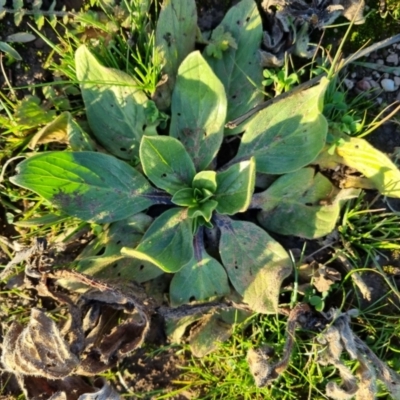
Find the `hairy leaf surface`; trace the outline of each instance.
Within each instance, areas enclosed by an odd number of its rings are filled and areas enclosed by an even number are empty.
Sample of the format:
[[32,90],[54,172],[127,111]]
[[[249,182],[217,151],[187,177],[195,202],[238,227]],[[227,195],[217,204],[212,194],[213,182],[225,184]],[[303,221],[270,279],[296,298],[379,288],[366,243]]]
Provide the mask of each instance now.
[[197,14],[195,0],[164,0],[157,24],[155,42],[158,55],[163,66],[162,72],[167,76],[167,80],[163,86],[163,90],[159,90],[156,94],[155,100],[158,105],[162,104],[162,109],[169,107],[171,99],[171,94],[175,84],[176,76],[179,66],[186,56],[194,50],[197,31]]
[[221,214],[225,214],[232,215],[239,212],[244,212],[249,206],[254,189],[255,183],[255,170],[256,166],[253,156],[249,161],[243,161],[233,165],[225,171],[217,173],[217,189],[214,198],[218,202],[217,211]]
[[217,224],[221,231],[219,250],[223,264],[227,271],[230,281],[236,290],[254,311],[262,313],[273,313],[277,312],[280,288],[283,279],[291,273],[291,262],[284,248],[263,230],[253,223],[245,221],[235,221],[225,217],[217,220]]
[[76,72],[81,85],[82,96],[85,104],[88,121],[95,137],[109,152],[122,159],[131,160],[139,156],[139,146],[146,123],[145,110],[144,106],[148,99],[144,92],[138,89],[136,81],[130,75],[118,70],[102,66],[85,46],[80,46],[75,54]]
[[178,208],[174,208],[164,212],[155,220],[145,234],[139,245],[134,249],[124,247],[121,254],[152,263],[166,272],[177,272],[193,258],[193,245],[192,222],[187,216],[187,209]]
[[304,91],[295,94],[270,106],[256,114],[250,123],[242,138],[238,153],[234,160],[239,160],[255,156],[257,171],[270,174],[281,174],[294,171],[312,162],[323,148],[326,140],[328,124],[326,118],[321,114],[323,97],[328,83],[328,79],[323,79],[319,85]]
[[[256,4],[253,0],[243,0],[228,11],[220,25],[216,29],[231,34],[237,46],[230,46],[227,50],[223,52],[221,58],[216,58],[211,55],[204,55],[213,70],[224,85],[228,100],[228,104],[227,121],[230,121],[244,114],[263,100],[262,88],[261,84],[262,78],[262,69],[258,53],[262,37],[262,22]],[[240,126],[233,130],[226,130],[224,134],[229,135],[243,132],[244,126]]]
[[144,176],[126,163],[108,155],[91,152],[46,152],[31,157],[19,164],[17,168],[18,174],[9,179],[15,184],[33,191],[39,194],[66,213],[90,222],[106,223],[124,219],[141,211],[156,203],[156,193],[147,181]]
[[148,178],[159,188],[164,190],[173,195],[173,194],[182,189],[190,187],[195,174],[195,168],[189,155],[182,144],[177,139],[166,136],[144,136],[140,148],[140,156],[142,163],[143,169]]
[[329,180],[320,173],[316,173],[313,168],[304,168],[279,178],[265,191],[253,196],[252,206],[263,209],[258,215],[258,222],[266,229],[285,235],[293,235],[309,239],[315,239],[326,235],[333,231],[340,214],[340,208],[342,201],[355,197],[359,194],[359,190],[352,189],[342,190],[335,188]]
[[177,306],[194,301],[202,301],[208,299],[223,296],[230,292],[227,275],[222,265],[216,260],[208,255],[204,247],[202,236],[202,231],[200,231],[200,235],[196,235],[194,242],[194,258],[179,271],[174,276],[171,282],[170,289],[170,298],[172,306]]
[[119,278],[124,279],[133,280],[139,283],[147,281],[161,275],[162,271],[151,263],[133,258],[121,255],[121,249],[126,246],[137,246],[148,228],[153,219],[145,214],[139,213],[127,219],[113,223],[103,232],[98,237],[88,244],[76,259],[76,270],[80,272],[106,280]]
[[198,171],[205,169],[211,162],[216,155],[222,142],[227,106],[227,102],[224,87],[200,53],[197,51],[190,54],[182,63],[179,68],[176,83],[172,97],[170,136],[179,138],[191,156]]

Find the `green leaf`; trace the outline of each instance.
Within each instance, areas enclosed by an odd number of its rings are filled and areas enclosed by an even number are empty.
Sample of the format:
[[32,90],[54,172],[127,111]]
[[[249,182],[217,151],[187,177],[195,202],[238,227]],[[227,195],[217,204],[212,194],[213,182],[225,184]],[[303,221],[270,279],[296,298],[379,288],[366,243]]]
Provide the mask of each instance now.
[[324,94],[329,81],[324,78],[319,85],[291,96],[280,101],[259,112],[251,121],[242,138],[238,153],[234,160],[239,160],[255,156],[257,172],[272,174],[282,174],[294,171],[312,162],[323,148],[326,140],[328,125],[326,119],[321,113]]
[[6,39],[7,42],[12,42],[25,43],[30,42],[36,39],[36,38],[37,37],[32,34],[25,32],[18,32],[7,36]]
[[226,217],[217,220],[217,224],[221,231],[221,235],[219,247],[222,262],[228,274],[230,281],[238,293],[243,296],[243,300],[256,312],[265,313],[277,313],[281,282],[291,273],[291,262],[284,248],[263,230],[251,222],[241,221],[234,221]]
[[170,300],[173,307],[188,303],[194,301],[203,301],[212,298],[224,296],[230,292],[227,275],[221,264],[216,260],[208,255],[205,249],[202,237],[203,233],[202,230],[196,235],[194,242],[194,258],[173,276],[170,287]]
[[146,125],[145,106],[148,99],[144,92],[139,89],[136,81],[129,75],[121,71],[110,68],[103,67],[90,52],[86,46],[80,46],[75,54],[76,71],[77,77],[81,84],[82,95],[86,108],[86,114],[91,128],[96,138],[109,152],[122,159],[131,160],[139,156],[139,145]]
[[216,176],[216,172],[214,171],[200,171],[200,172],[196,174],[193,180],[192,184],[192,188],[205,189],[212,193],[215,193],[217,186]]
[[382,195],[391,197],[400,198],[400,172],[397,166],[384,154],[375,148],[362,138],[356,138],[345,135],[341,135],[344,140],[340,145],[336,147],[336,152],[341,158],[341,163],[355,169],[360,172],[373,183],[375,187]]
[[309,239],[315,239],[326,235],[333,231],[340,214],[340,209],[342,201],[358,196],[359,190],[350,189],[342,190],[335,188],[329,180],[320,173],[316,173],[313,168],[305,168],[279,177],[265,192],[254,194],[252,206],[263,209],[258,215],[258,221],[265,229],[285,235],[293,235]]
[[174,194],[171,200],[174,204],[181,206],[185,206],[189,207],[198,205],[194,197],[193,190],[192,188],[186,188],[178,191]]
[[[144,214],[140,213],[126,219],[113,223],[101,234],[95,239],[87,245],[74,262],[77,271],[106,280],[117,279],[133,280],[140,283],[153,279],[163,273],[162,271],[151,263],[129,257],[122,256],[120,250],[125,246],[134,246],[138,245],[144,234],[152,222],[152,218]],[[76,290],[76,283],[72,283],[62,279],[61,284],[65,287]]]
[[177,139],[166,136],[143,136],[140,148],[140,157],[143,169],[146,175],[157,187],[166,191],[172,195],[181,189],[190,187],[195,174],[195,168],[189,155],[182,144]]
[[[224,85],[228,101],[227,122],[235,119],[244,114],[263,100],[263,89],[261,85],[262,77],[262,69],[259,59],[259,50],[262,39],[262,22],[257,8],[257,4],[252,0],[242,0],[237,5],[232,7],[225,16],[223,20],[216,30],[221,30],[230,34],[237,44],[236,48],[231,45],[227,50],[223,52],[221,60],[207,55],[205,57],[214,72]],[[226,130],[225,134],[230,135],[243,132],[244,127],[240,125],[237,129],[231,130]]]
[[216,208],[218,204],[215,200],[207,200],[206,202],[202,203],[188,209],[188,217],[191,218],[203,217],[206,222],[207,222],[211,221],[212,213]]
[[69,112],[65,112],[56,117],[55,119],[40,130],[33,136],[29,143],[29,147],[33,149],[38,145],[52,142],[69,143],[73,151],[94,151],[94,145],[89,137],[74,120]]
[[26,9],[24,9],[24,4],[23,0],[13,0],[12,3],[13,3],[14,15],[14,23],[17,27],[18,26],[21,24],[24,14],[25,16]]
[[66,213],[86,221],[104,223],[122,220],[143,210],[156,203],[155,191],[141,174],[126,163],[108,155],[91,152],[46,152],[31,157],[19,164],[17,168],[18,175],[10,178],[12,183],[36,192]]
[[255,171],[256,167],[254,157],[253,157],[248,161],[243,161],[233,165],[225,171],[217,173],[217,190],[214,197],[218,204],[217,209],[218,213],[232,215],[236,213],[246,211],[249,206],[255,185]]
[[193,245],[192,222],[187,216],[187,209],[178,208],[174,208],[165,212],[155,220],[145,234],[141,242],[136,249],[125,247],[122,250],[122,254],[127,256],[134,257],[141,260],[150,262],[166,272],[177,272],[193,258]]
[[163,66],[162,72],[168,76],[168,81],[166,82],[163,94],[165,105],[163,109],[168,107],[170,103],[172,91],[175,85],[176,74],[179,66],[189,53],[194,50],[197,31],[197,14],[195,0],[164,0],[160,14],[157,22],[155,42],[156,48],[160,61]]
[[224,126],[226,117],[227,102],[223,85],[215,75],[210,67],[198,51],[190,54],[179,67],[177,79],[172,98],[170,136],[179,138],[191,156],[193,160],[197,170],[205,170],[216,155],[222,142]]
[[11,46],[5,42],[1,41],[0,42],[0,50],[13,58],[18,61],[21,61],[22,59],[22,58],[18,52]]

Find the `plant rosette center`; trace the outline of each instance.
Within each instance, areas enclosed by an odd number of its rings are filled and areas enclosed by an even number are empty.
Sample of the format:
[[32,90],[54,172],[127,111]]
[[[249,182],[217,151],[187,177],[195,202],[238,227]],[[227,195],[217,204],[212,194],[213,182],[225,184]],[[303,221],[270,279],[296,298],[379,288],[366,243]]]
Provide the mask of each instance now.
[[185,188],[177,191],[173,196],[171,200],[174,204],[185,207],[188,207],[188,218],[193,219],[193,233],[195,233],[199,226],[205,226],[212,229],[211,219],[213,211],[217,208],[218,202],[213,197],[217,189],[216,176],[216,172],[212,171],[202,171],[195,175],[191,188]]

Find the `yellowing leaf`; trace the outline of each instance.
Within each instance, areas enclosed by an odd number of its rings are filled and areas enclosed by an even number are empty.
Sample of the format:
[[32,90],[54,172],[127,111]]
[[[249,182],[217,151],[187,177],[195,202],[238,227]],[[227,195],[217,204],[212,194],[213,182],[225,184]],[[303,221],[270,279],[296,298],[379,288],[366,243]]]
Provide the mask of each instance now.
[[400,172],[397,166],[383,153],[372,146],[366,140],[359,138],[345,137],[345,142],[336,148],[336,152],[342,159],[343,164],[355,169],[360,172],[374,184],[374,186],[381,194],[386,196],[400,198]]

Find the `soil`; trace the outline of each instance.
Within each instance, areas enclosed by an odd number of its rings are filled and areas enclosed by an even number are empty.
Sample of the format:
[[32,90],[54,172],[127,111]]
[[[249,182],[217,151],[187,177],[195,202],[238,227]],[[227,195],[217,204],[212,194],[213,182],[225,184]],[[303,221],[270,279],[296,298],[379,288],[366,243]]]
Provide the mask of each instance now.
[[[117,390],[128,398],[156,399],[160,391],[169,392],[181,387],[173,382],[179,380],[186,360],[182,354],[178,356],[174,347],[161,352],[153,351],[168,344],[163,333],[163,321],[153,321],[152,332],[149,336],[145,347],[139,350],[132,356],[127,358],[119,365],[121,374],[113,383]],[[6,74],[13,87],[25,87],[53,81],[52,72],[42,67],[52,51],[41,38],[37,38],[34,42],[24,45],[15,45],[16,50],[21,54],[23,61],[4,66]],[[238,0],[228,0],[224,1],[212,0],[202,1],[198,0],[199,25],[202,31],[212,30],[221,20],[230,6],[236,4]],[[395,148],[400,146],[400,125],[390,121],[370,135],[368,139],[375,147],[391,155]],[[3,310],[10,308],[28,310],[39,302],[34,293],[28,290],[24,293],[26,298],[11,293],[1,299],[4,308],[0,309],[0,320],[4,323],[8,315]],[[394,79],[395,75],[375,77],[370,70],[360,67],[349,67],[348,74],[354,85],[350,92],[355,96],[366,90],[359,82],[374,81],[379,85],[381,79]],[[3,371],[0,375],[0,399],[16,398],[18,390],[15,379]],[[400,87],[391,92],[378,91],[371,96],[367,94],[375,106],[372,110],[400,99]],[[20,27],[15,27],[11,16],[7,16],[0,21],[1,33],[0,40],[13,33],[29,31],[28,21],[26,17]],[[17,233],[12,225],[7,224],[4,208],[0,206],[0,235],[12,239]],[[379,298],[386,288],[382,281],[371,275],[371,277],[366,276],[367,284],[373,287],[374,300]],[[389,55],[396,53],[400,56],[400,44],[371,55],[367,61],[386,60]],[[82,0],[58,1],[57,8],[65,4],[69,10],[78,9],[82,6]],[[47,25],[41,31],[52,42],[57,42],[57,35],[51,27]],[[287,238],[285,243],[288,248],[301,248],[301,241],[294,238]],[[171,399],[182,400],[194,398],[194,393],[182,392]],[[8,261],[7,255],[0,250],[0,264],[5,265]],[[6,93],[7,86],[4,78],[0,73],[0,88]],[[390,264],[400,268],[400,261],[391,256]],[[29,93],[29,88],[18,91],[20,98]],[[2,341],[5,325],[0,327],[0,341]],[[328,258],[328,254],[320,254],[318,261]],[[48,0],[42,5],[46,9],[52,2]],[[69,258],[80,249],[76,245],[75,251],[69,254]],[[5,284],[0,284],[0,291],[6,289]],[[396,209],[400,210],[400,205]]]

